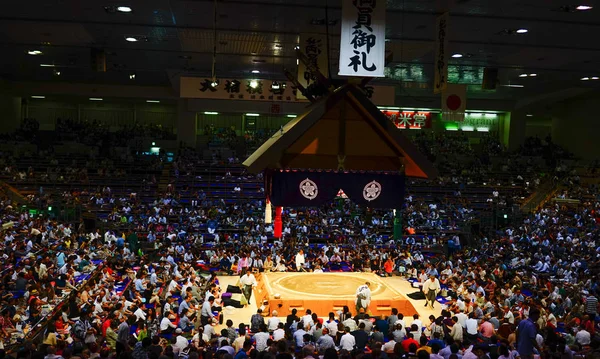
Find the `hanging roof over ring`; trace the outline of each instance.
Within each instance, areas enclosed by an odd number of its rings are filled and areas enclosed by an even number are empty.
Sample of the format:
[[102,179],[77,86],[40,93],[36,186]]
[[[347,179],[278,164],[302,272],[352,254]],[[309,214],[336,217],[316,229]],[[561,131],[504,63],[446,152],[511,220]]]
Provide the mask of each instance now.
[[403,171],[407,176],[430,179],[438,175],[432,164],[368,98],[360,89],[351,84],[346,84],[318,102],[311,105],[306,112],[291,120],[261,146],[243,163],[251,173],[256,173],[269,169],[306,169],[360,171]]

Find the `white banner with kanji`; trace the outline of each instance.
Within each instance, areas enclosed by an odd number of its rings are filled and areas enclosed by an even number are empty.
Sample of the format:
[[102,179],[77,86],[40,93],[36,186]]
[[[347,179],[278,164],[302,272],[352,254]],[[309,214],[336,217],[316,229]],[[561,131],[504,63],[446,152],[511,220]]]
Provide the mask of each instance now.
[[339,69],[339,75],[346,76],[371,77],[384,77],[385,55],[385,0],[342,0],[342,18]]

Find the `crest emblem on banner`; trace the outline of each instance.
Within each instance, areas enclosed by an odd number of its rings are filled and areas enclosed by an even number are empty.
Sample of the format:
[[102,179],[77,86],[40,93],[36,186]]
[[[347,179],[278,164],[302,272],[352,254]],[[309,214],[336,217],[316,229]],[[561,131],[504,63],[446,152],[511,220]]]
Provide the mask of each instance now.
[[318,194],[318,187],[314,181],[313,181],[308,178],[304,179],[306,180],[301,181],[299,187],[301,195],[306,198],[310,200],[312,200],[316,198]]
[[363,190],[363,196],[365,200],[370,201],[377,199],[380,195],[382,190],[382,188],[381,184],[375,181],[371,181],[366,185],[365,186]]

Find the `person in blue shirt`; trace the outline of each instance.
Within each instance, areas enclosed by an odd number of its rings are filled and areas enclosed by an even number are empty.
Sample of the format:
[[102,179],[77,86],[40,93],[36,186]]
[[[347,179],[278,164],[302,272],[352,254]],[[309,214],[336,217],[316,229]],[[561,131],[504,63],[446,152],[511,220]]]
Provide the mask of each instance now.
[[242,349],[239,350],[236,354],[234,358],[235,359],[244,359],[249,358],[249,354],[251,350],[252,346],[252,342],[250,340],[246,340],[243,345]]

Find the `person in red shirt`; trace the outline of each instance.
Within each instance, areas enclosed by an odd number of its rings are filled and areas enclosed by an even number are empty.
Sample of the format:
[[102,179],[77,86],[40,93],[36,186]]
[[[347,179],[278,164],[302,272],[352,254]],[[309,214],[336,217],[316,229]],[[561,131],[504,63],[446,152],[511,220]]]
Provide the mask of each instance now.
[[589,315],[585,314],[583,318],[583,326],[585,330],[589,332],[592,338],[595,336],[595,328],[594,321],[589,318]]
[[113,312],[110,312],[109,314],[103,323],[101,328],[103,337],[106,337],[106,332],[108,328],[109,328],[111,324],[111,320],[114,319],[115,316]]
[[419,346],[420,348],[419,342],[415,340],[413,335],[412,333],[408,333],[407,335],[407,339],[403,340],[401,343],[402,346],[405,352],[409,353],[409,348],[410,344],[415,344],[418,350]]
[[388,258],[384,264],[384,269],[386,277],[387,276],[392,276],[393,268],[393,262],[389,256]]

